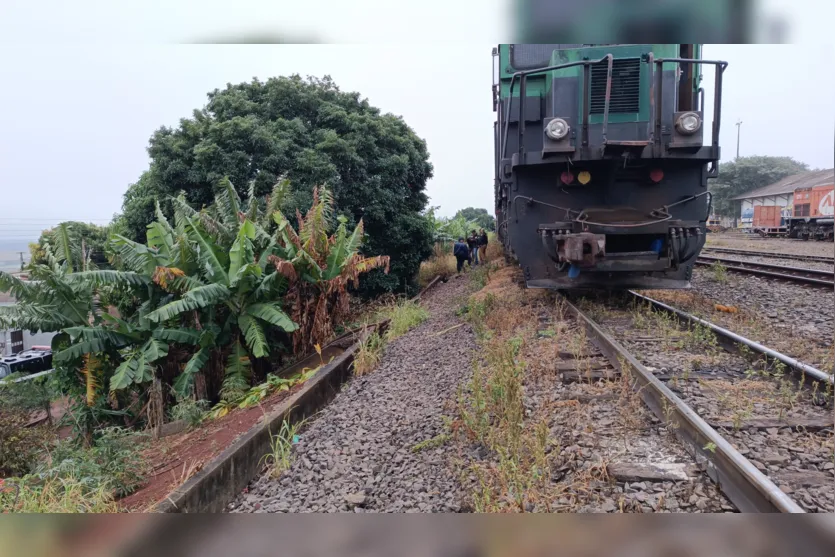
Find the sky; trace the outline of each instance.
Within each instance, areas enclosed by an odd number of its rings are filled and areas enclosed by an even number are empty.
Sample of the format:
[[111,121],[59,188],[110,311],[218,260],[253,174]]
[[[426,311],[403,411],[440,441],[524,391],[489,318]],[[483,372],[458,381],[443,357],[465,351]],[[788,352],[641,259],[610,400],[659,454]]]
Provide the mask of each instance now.
[[[427,12],[410,7],[394,14],[391,2],[372,0],[359,1],[367,10],[349,10],[344,3],[327,3],[323,0],[283,4],[282,18],[267,10],[254,27],[226,16],[216,0],[205,0],[199,13],[191,2],[145,2],[143,11],[133,1],[93,3],[99,10],[84,18],[66,2],[52,5],[49,19],[42,18],[42,2],[12,0],[5,13],[19,16],[0,18],[0,36],[7,47],[0,50],[0,241],[35,239],[42,228],[66,219],[106,224],[120,209],[124,191],[148,167],[147,142],[155,128],[174,125],[205,104],[207,92],[231,83],[291,74],[330,75],[343,90],[358,91],[381,110],[400,115],[427,142],[435,173],[427,188],[431,205],[440,205],[440,214],[450,216],[467,205],[492,209],[492,67],[490,38],[502,30],[501,0],[479,1],[477,11],[470,2],[424,1],[423,6],[445,5],[448,18],[433,20]],[[725,75],[721,143],[724,161],[735,156],[737,121],[742,120],[740,155],[786,155],[820,168],[833,167],[835,48],[805,45],[707,45],[703,56],[730,62]],[[171,44],[244,29],[269,30],[275,26],[293,29],[301,39],[338,40],[379,44],[241,45]],[[791,29],[817,31],[818,19],[805,19]],[[320,9],[329,9],[326,24],[310,19]],[[400,26],[372,25],[381,17],[395,18]],[[711,99],[712,75],[707,72],[707,99]],[[38,23],[38,38],[24,30]],[[471,26],[452,25],[468,16]],[[180,24],[191,16],[199,23]]]

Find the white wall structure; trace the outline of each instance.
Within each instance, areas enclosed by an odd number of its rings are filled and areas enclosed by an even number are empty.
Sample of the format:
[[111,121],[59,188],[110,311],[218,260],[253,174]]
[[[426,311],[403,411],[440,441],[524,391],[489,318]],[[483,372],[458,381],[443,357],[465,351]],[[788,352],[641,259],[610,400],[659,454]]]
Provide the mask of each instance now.
[[741,205],[741,214],[740,227],[745,228],[749,228],[753,226],[754,207],[759,206],[778,206],[784,208],[784,216],[789,217],[793,199],[793,194],[784,194],[782,195],[766,196],[743,199]]
[[[34,333],[27,331],[23,331],[23,350],[31,349],[34,346],[50,346],[52,339],[56,333],[44,333],[42,332]],[[0,329],[0,357],[12,355],[11,336],[12,330],[4,330]],[[11,303],[0,303],[2,306],[14,305]]]

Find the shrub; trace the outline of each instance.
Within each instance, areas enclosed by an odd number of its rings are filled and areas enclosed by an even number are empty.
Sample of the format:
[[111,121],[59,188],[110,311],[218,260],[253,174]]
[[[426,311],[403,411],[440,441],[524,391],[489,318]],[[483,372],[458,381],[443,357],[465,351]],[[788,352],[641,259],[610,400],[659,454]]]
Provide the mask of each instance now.
[[195,400],[192,398],[187,398],[179,400],[177,404],[171,408],[170,414],[171,420],[185,420],[190,426],[195,427],[201,424],[205,417],[208,407],[208,401],[202,400]]
[[111,513],[118,512],[118,506],[114,501],[113,495],[104,485],[91,489],[83,482],[71,477],[52,477],[41,479],[33,476],[8,480],[0,480],[0,508],[16,513]]
[[0,406],[0,477],[22,476],[32,471],[35,467],[39,458],[50,435],[48,428],[42,427],[29,428],[25,427],[30,418],[29,412],[13,408]]
[[87,449],[77,442],[69,440],[59,442],[51,453],[50,458],[36,469],[35,475],[43,480],[65,480],[75,489],[77,483],[93,494],[103,489],[118,497],[130,494],[144,481],[145,471],[145,463],[138,450],[137,435],[121,428],[113,427],[101,430],[94,446]]

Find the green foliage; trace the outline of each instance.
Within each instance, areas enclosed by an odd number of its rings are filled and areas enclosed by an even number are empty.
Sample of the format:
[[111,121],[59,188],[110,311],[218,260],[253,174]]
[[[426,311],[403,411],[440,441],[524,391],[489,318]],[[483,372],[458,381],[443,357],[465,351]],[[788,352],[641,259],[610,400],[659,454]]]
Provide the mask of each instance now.
[[281,428],[277,435],[270,433],[270,452],[262,457],[262,462],[271,468],[271,474],[274,478],[278,478],[285,470],[289,469],[292,463],[292,448],[298,437],[297,433],[305,422],[299,422],[291,425],[287,420],[283,420]]
[[51,417],[49,413],[51,401],[56,398],[59,394],[54,383],[49,375],[40,376],[26,381],[16,382],[14,381],[26,375],[17,373],[6,377],[0,382],[0,406],[6,409],[15,409],[30,412],[40,410],[46,411],[51,422]]
[[175,421],[180,420],[186,421],[190,426],[195,427],[202,423],[206,416],[208,406],[208,402],[204,400],[195,400],[191,398],[180,399],[171,409],[170,414],[171,419]]
[[31,417],[30,412],[16,407],[5,406],[5,400],[0,400],[0,478],[25,475],[33,470],[42,454],[51,434],[48,429],[41,427],[25,427]]
[[274,214],[277,229],[278,249],[283,253],[268,258],[288,283],[285,299],[288,305],[293,308],[292,320],[300,325],[293,335],[293,349],[296,354],[301,354],[323,343],[332,336],[334,325],[346,318],[349,310],[349,285],[358,288],[360,276],[376,269],[388,272],[390,260],[388,256],[366,257],[359,252],[364,238],[364,224],[362,219],[349,234],[346,217],[339,217],[335,233],[328,235],[332,229],[333,201],[331,194],[326,188],[315,188],[311,209],[300,222],[297,234],[281,211]]
[[30,265],[42,265],[48,263],[47,250],[51,250],[55,255],[58,263],[68,262],[70,270],[80,270],[98,267],[108,267],[106,244],[109,236],[112,231],[111,227],[72,221],[59,223],[56,227],[42,232],[37,242],[30,245],[31,260]]
[[5,511],[15,513],[115,513],[119,511],[118,505],[114,500],[114,496],[106,486],[100,486],[92,489],[86,484],[74,477],[49,478],[43,479],[31,475],[20,478],[13,478],[6,480],[0,480],[0,507]]
[[396,303],[386,306],[381,312],[381,317],[391,319],[386,332],[386,340],[391,341],[401,336],[413,328],[419,325],[429,318],[429,314],[427,310],[420,305],[418,301],[402,299]]
[[[279,209],[288,216],[311,205],[315,186],[327,183],[334,196],[336,212],[346,215],[350,227],[363,220],[370,237],[363,249],[367,256],[392,254],[391,274],[373,271],[362,288],[368,293],[406,289],[411,284],[421,261],[429,255],[431,244],[429,230],[420,215],[426,204],[425,183],[433,175],[426,146],[400,117],[381,113],[357,93],[342,92],[332,80],[291,76],[227,86],[208,95],[208,104],[174,128],[159,128],[150,139],[151,168],[126,192],[120,225],[129,230],[128,236],[139,241],[154,214],[154,201],[177,195],[182,189],[185,201],[198,207],[208,207],[214,200],[214,185],[227,176],[240,196],[262,199],[284,175],[295,185],[293,191],[269,201],[270,209]],[[173,204],[165,202],[163,209],[167,215],[173,214]],[[238,204],[247,213],[251,204]]]
[[716,282],[723,284],[728,282],[728,272],[726,266],[720,261],[715,261],[711,266],[713,277]]
[[454,218],[436,217],[435,212],[440,207],[432,207],[422,215],[432,236],[433,243],[442,245],[453,243],[459,238],[466,238],[474,231],[478,232],[482,226],[477,221],[469,219],[462,215],[460,210]]
[[[46,263],[31,268],[38,282],[24,282],[8,274],[0,274],[0,289],[12,292],[20,303],[12,308],[0,309],[0,320],[11,325],[59,332],[53,343],[57,382],[72,402],[68,421],[89,445],[97,428],[122,418],[127,423],[159,424],[164,418],[166,396],[160,396],[159,384],[172,388],[178,400],[195,399],[199,385],[201,398],[223,401],[223,406],[212,410],[213,416],[227,411],[246,397],[260,399],[268,391],[248,392],[253,381],[264,376],[272,363],[266,359],[277,351],[286,351],[292,333],[293,348],[298,354],[329,339],[335,324],[348,314],[348,286],[358,287],[359,277],[374,269],[388,269],[388,256],[365,257],[360,252],[365,237],[363,220],[349,228],[347,217],[335,217],[333,195],[325,188],[314,189],[312,205],[296,230],[280,210],[266,215],[292,193],[287,179],[281,177],[266,200],[257,199],[253,182],[248,189],[249,198],[242,201],[232,183],[224,177],[217,185],[214,204],[197,212],[182,196],[168,200],[174,214],[173,223],[166,217],[161,204],[155,201],[154,220],[147,227],[145,244],[115,233],[108,244],[114,269],[73,268],[74,247],[68,234],[61,235],[60,257],[47,245],[44,251]],[[118,314],[101,303],[118,299]],[[292,317],[284,312],[287,305],[293,309]]]
[[0,329],[16,328],[37,331],[51,332],[60,330],[64,327],[86,324],[94,306],[91,286],[87,283],[73,279],[71,270],[66,263],[58,263],[51,251],[47,250],[48,264],[32,265],[30,269],[31,281],[23,281],[0,270],[0,292],[9,292],[16,298],[17,304],[10,306],[0,306]]
[[709,188],[713,195],[713,207],[715,214],[723,216],[738,216],[738,203],[730,199],[736,196],[775,183],[786,177],[810,170],[808,165],[788,157],[753,156],[739,158],[729,162],[724,162],[720,165],[718,179],[709,183]]
[[361,339],[360,341],[352,363],[354,374],[358,376],[364,375],[374,370],[379,364],[381,360],[385,342],[378,332],[375,331]]
[[487,210],[482,208],[477,208],[469,207],[460,210],[456,213],[455,218],[461,218],[473,222],[477,225],[476,231],[483,229],[486,231],[495,231],[495,217],[489,214]]
[[88,493],[94,493],[103,488],[117,496],[122,496],[132,493],[144,480],[147,467],[140,454],[142,442],[138,440],[137,435],[121,428],[112,427],[101,430],[92,447],[86,447],[74,441],[62,441],[51,451],[48,461],[43,462],[33,474],[42,480],[52,480],[69,478],[83,486]]

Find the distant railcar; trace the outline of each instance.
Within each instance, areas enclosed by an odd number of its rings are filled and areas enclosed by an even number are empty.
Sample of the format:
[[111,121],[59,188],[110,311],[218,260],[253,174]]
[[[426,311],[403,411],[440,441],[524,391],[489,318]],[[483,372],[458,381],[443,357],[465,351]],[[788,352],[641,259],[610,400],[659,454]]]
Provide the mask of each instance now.
[[820,241],[834,239],[833,226],[835,222],[835,186],[831,185],[814,186],[795,190],[793,200],[793,212],[789,222],[788,236],[792,238],[800,238],[806,240],[813,238]]
[[[494,49],[494,76],[495,206],[499,235],[507,254],[521,265],[528,287],[561,289],[688,288],[694,263],[705,242],[706,224],[712,208],[706,181],[718,174],[722,79],[727,62],[701,59],[701,44],[507,44]],[[713,120],[706,135],[701,66],[714,67]]]

